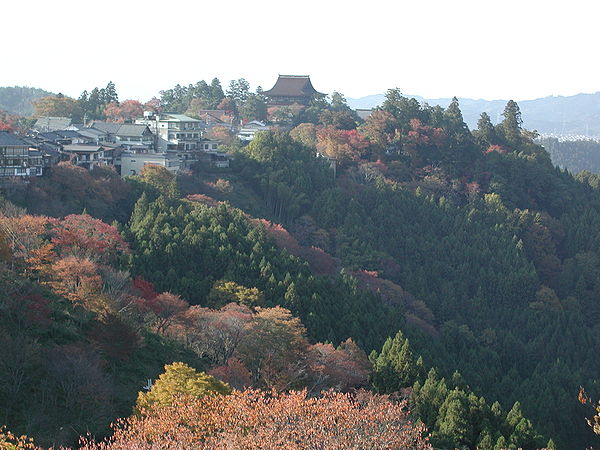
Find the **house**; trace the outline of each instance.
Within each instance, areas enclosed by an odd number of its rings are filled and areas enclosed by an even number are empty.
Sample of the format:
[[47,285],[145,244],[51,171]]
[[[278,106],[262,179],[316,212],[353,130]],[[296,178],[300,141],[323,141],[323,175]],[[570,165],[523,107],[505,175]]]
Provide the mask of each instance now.
[[73,164],[83,167],[89,170],[93,170],[96,165],[106,164],[105,147],[97,144],[72,144],[63,146],[63,153],[69,155],[70,158]]
[[315,90],[308,75],[279,75],[275,85],[270,90],[262,92],[267,98],[268,104],[272,106],[280,106],[296,104],[304,105],[308,105],[311,99],[316,95],[324,95]]
[[108,139],[109,135],[107,132],[93,128],[83,128],[78,131],[79,135],[98,145],[105,142],[110,142]]
[[36,122],[32,128],[37,131],[44,132],[59,130],[63,130],[67,128],[71,125],[71,119],[67,117],[41,117],[36,120]]
[[142,124],[126,124],[98,121],[94,121],[89,128],[105,133],[104,143],[106,142],[118,144],[127,149],[147,152],[153,149],[155,144],[155,137],[148,125]]
[[147,152],[154,149],[155,143],[155,136],[147,125],[139,124],[122,124],[117,131],[115,135],[116,139],[115,142],[125,148],[139,152]]
[[139,175],[144,167],[148,165],[160,165],[175,173],[180,170],[180,162],[177,155],[165,153],[137,153],[130,151],[124,151],[120,156],[121,176],[134,175]]
[[144,118],[136,120],[136,124],[140,124],[147,125],[150,129],[157,137],[157,142],[156,151],[163,152],[171,150],[183,151],[196,150],[203,135],[206,128],[202,121],[182,114],[167,113],[156,115],[145,113]]
[[222,110],[200,110],[197,114],[200,120],[204,121],[205,124],[209,126],[220,125],[225,125],[230,126],[233,120],[233,116],[226,111]]
[[53,142],[45,141],[38,136],[33,136],[21,137],[21,139],[29,144],[29,151],[36,151],[40,152],[42,159],[42,167],[45,168],[54,166],[64,159],[64,155],[62,153],[62,145]]
[[15,176],[19,177],[32,176],[41,176],[43,171],[41,154],[34,149],[30,150],[30,146],[29,142],[14,134],[4,131],[0,131],[0,177],[10,177]]
[[254,120],[249,122],[242,127],[239,131],[237,135],[240,140],[245,141],[250,141],[254,139],[256,133],[260,131],[269,131],[271,128],[264,123],[259,121]]
[[99,131],[105,133],[105,142],[116,142],[116,135],[118,131],[122,124],[118,123],[98,121],[93,121],[88,128],[92,128]]

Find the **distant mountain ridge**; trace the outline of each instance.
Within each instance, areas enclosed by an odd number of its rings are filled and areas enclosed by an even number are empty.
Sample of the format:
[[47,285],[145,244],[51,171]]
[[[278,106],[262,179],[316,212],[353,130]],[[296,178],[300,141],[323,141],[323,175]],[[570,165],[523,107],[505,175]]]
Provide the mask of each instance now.
[[[535,130],[542,134],[567,135],[578,135],[592,137],[600,137],[600,91],[592,94],[579,94],[572,96],[551,96],[543,98],[518,102],[522,115],[523,125],[526,129]],[[491,100],[459,98],[460,106],[465,121],[471,129],[476,128],[481,112],[486,112],[495,124],[502,120],[502,113],[508,100]],[[368,109],[381,105],[385,99],[384,94],[376,94],[356,99],[352,98],[347,99],[348,105],[353,108]],[[405,95],[431,105],[449,106],[451,98],[427,99],[414,95]]]
[[0,109],[23,116],[29,116],[33,114],[33,102],[47,96],[56,95],[52,93],[38,88],[14,86],[15,87],[0,87]]

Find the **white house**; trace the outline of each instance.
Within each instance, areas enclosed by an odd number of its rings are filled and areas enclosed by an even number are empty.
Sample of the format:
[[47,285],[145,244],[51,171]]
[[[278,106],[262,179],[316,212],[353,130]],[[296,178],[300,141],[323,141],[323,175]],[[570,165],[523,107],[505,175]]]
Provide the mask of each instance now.
[[260,131],[269,131],[271,128],[264,123],[259,121],[254,120],[249,122],[243,126],[240,130],[237,135],[240,140],[245,141],[250,141],[254,139],[256,133]]
[[148,165],[160,165],[167,168],[171,172],[175,173],[179,170],[180,166],[179,158],[176,155],[164,153],[137,153],[129,151],[125,151],[120,155],[121,169],[121,176],[134,175],[139,175],[144,167]]
[[83,167],[89,170],[93,170],[96,165],[103,164],[107,164],[104,153],[105,149],[102,145],[90,144],[72,144],[63,146],[63,152],[71,156],[73,164]]
[[168,113],[156,115],[145,113],[144,118],[136,120],[136,124],[142,124],[147,125],[152,132],[158,136],[156,151],[180,150],[178,151],[197,150],[205,129],[205,124],[200,120],[181,114]]

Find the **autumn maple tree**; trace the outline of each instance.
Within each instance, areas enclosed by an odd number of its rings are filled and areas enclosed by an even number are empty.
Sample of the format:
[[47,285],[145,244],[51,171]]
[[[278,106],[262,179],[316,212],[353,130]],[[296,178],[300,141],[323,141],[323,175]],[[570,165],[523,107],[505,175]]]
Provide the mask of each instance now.
[[111,102],[104,106],[104,114],[107,120],[113,122],[121,123],[133,121],[135,119],[142,116],[145,107],[138,100],[126,100],[122,102]]
[[317,150],[322,154],[343,162],[358,160],[361,156],[369,144],[356,130],[341,130],[331,126],[327,126],[317,130]]
[[52,242],[60,255],[74,255],[106,263],[113,262],[121,256],[130,252],[128,245],[123,239],[116,228],[86,214],[80,215],[69,215],[62,219],[51,219],[52,228],[51,232]]
[[117,423],[114,436],[103,443],[86,442],[85,449],[145,448],[149,446],[182,449],[189,448],[206,449],[229,448],[260,449],[299,449],[314,448],[341,449],[355,448],[386,449],[396,448],[425,449],[431,448],[426,437],[424,427],[411,422],[405,402],[392,401],[387,397],[360,391],[352,395],[329,392],[320,397],[308,397],[306,390],[284,393],[246,390],[235,391],[230,395],[207,395],[200,397],[180,398],[170,405],[153,410],[151,414],[135,417]]

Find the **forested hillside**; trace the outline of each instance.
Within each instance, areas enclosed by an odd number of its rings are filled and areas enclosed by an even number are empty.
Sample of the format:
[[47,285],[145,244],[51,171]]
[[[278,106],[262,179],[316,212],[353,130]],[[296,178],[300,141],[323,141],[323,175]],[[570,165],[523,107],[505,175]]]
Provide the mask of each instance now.
[[584,171],[590,172],[594,174],[600,174],[600,142],[593,140],[583,140],[561,141],[555,138],[542,138],[539,142],[549,153],[554,164],[562,168],[565,168],[574,174]]
[[[337,93],[330,102],[318,97],[306,110],[283,116],[291,131],[262,133],[246,146],[233,142],[231,169],[215,170],[198,165],[191,173],[175,176],[162,167],[147,167],[140,176],[122,180],[108,172],[86,173],[68,164],[21,191],[6,191],[0,215],[0,249],[2,278],[0,333],[7,356],[0,361],[0,421],[15,433],[32,435],[39,445],[76,445],[78,436],[91,432],[86,448],[121,448],[157,442],[211,448],[216,438],[244,444],[261,439],[293,446],[293,436],[306,436],[322,448],[342,443],[360,448],[366,434],[374,448],[523,448],[577,449],[599,444],[585,420],[591,412],[577,400],[580,385],[594,398],[600,397],[600,303],[600,195],[598,177],[588,173],[576,177],[553,165],[547,152],[522,125],[519,105],[509,101],[498,126],[484,113],[473,132],[466,125],[456,98],[446,108],[426,106],[391,89],[382,107],[361,123]],[[109,432],[108,424],[120,417],[125,418],[111,439],[98,444]],[[398,430],[389,447],[389,430]]]
[[27,87],[13,86],[15,87],[0,87],[0,109],[3,109],[11,113],[23,116],[28,116],[32,115],[34,108],[33,103],[42,98],[53,94],[42,89]]

